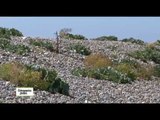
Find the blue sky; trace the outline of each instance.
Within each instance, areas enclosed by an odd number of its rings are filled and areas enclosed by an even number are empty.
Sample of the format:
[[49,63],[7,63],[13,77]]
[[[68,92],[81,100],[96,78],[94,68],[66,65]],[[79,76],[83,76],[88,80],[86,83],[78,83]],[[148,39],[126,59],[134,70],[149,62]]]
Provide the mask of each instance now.
[[55,37],[54,33],[59,30],[63,28],[72,28],[72,33],[75,34],[81,34],[87,37],[88,38],[93,38],[105,35],[114,35],[118,37],[120,39],[132,37],[139,39],[141,39],[147,42],[155,41],[160,38],[160,17],[0,17],[0,27],[15,28],[19,30],[26,36],[36,37],[51,38]]

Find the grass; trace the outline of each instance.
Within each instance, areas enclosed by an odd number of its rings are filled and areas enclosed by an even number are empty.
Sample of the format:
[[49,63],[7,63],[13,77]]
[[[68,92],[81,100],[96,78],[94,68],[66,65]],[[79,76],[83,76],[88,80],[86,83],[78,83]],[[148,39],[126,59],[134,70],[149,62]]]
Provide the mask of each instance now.
[[20,87],[33,87],[36,91],[37,89],[41,90],[45,90],[54,93],[58,92],[62,94],[69,95],[69,85],[59,78],[57,78],[57,74],[55,70],[49,70],[42,68],[35,68],[32,64],[31,66],[20,64],[22,63],[14,62],[9,62],[11,63],[1,64],[0,67],[0,78],[4,80],[9,81],[14,84]]
[[110,67],[105,67],[107,68],[92,69],[84,69],[78,68],[73,70],[72,73],[74,75],[78,76],[87,77],[94,78],[100,80],[108,80],[119,83],[129,83],[133,80],[131,79],[127,76],[128,75],[122,74],[123,73],[117,71],[114,69]]
[[108,57],[101,54],[94,54],[96,55],[91,55],[87,57],[86,58],[84,61],[85,68],[84,69],[78,68],[74,69],[72,72],[73,75],[77,76],[94,78],[100,80],[109,80],[114,82],[123,83],[130,83],[135,80],[141,80],[139,79],[148,80],[153,76],[156,75],[158,76],[160,73],[160,68],[159,66],[156,68],[150,65],[144,66],[140,64],[134,60],[126,59],[121,60],[121,62],[115,62],[117,63],[111,62],[111,61]]
[[94,69],[103,67],[107,67],[112,65],[112,60],[107,57],[107,56],[100,54],[92,54],[88,56],[87,56],[84,61],[84,65],[88,68],[93,68]]
[[149,46],[144,49],[146,50],[140,51],[136,51],[129,54],[130,56],[135,58],[138,59],[142,60],[143,62],[152,61],[158,64],[160,64],[160,50],[156,49],[153,45],[151,46]]
[[31,45],[38,46],[42,48],[44,48],[52,52],[55,51],[53,46],[52,43],[49,42],[37,41],[31,39],[30,42]]

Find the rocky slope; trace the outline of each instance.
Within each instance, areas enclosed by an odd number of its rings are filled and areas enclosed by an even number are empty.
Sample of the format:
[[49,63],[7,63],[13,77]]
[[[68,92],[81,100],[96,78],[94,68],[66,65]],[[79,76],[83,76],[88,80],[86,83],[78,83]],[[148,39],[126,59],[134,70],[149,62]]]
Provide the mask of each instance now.
[[[142,80],[136,81],[131,84],[122,84],[114,83],[111,81],[98,80],[90,78],[77,77],[71,74],[71,70],[78,67],[84,67],[83,60],[85,56],[75,53],[74,51],[68,50],[69,46],[74,43],[78,43],[82,44],[91,49],[92,53],[102,53],[112,58],[112,59],[119,60],[123,58],[128,57],[126,53],[137,50],[143,50],[145,47],[145,45],[139,45],[131,43],[125,43],[117,41],[87,41],[71,40],[73,41],[65,40],[61,40],[60,49],[60,55],[34,46],[29,45],[29,38],[21,39],[23,38],[12,38],[12,44],[22,44],[26,45],[30,47],[32,52],[26,56],[22,56],[15,54],[10,53],[0,49],[0,64],[5,63],[9,61],[13,61],[15,60],[27,64],[36,64],[50,69],[54,69],[58,72],[58,76],[64,80],[69,84],[70,88],[69,92],[74,98],[59,94],[52,94],[48,92],[44,91],[35,91],[35,96],[31,98],[21,97],[16,97],[15,90],[16,86],[6,81],[0,80],[0,102],[5,103],[160,103],[160,88],[159,90],[160,85],[159,78],[153,78],[153,80],[149,81]],[[53,40],[49,40],[45,39],[42,41],[49,41],[53,43],[53,46],[57,43]],[[142,64],[146,64],[141,61],[138,61]],[[130,58],[133,59],[135,58]]]

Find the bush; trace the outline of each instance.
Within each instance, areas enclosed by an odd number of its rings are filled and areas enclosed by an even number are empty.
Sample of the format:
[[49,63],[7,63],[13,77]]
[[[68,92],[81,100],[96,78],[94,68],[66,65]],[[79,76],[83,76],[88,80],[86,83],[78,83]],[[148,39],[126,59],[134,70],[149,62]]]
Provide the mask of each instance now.
[[160,65],[157,65],[155,68],[155,70],[154,75],[158,77],[160,77]]
[[11,46],[7,48],[8,50],[9,51],[13,53],[20,54],[18,55],[23,55],[29,52],[30,52],[30,48],[24,45],[9,45]]
[[144,43],[145,42],[139,39],[135,39],[131,37],[132,38],[126,38],[121,41],[124,42],[129,42],[138,44],[143,45]]
[[24,45],[13,45],[9,42],[11,41],[5,38],[0,38],[0,48],[10,52],[15,53],[21,55],[25,54],[29,52],[30,52],[30,48]]
[[112,60],[107,57],[107,56],[100,54],[92,54],[88,56],[87,56],[84,61],[85,66],[88,68],[94,68],[92,69],[97,68],[98,68],[110,66],[112,65]]
[[65,95],[69,95],[69,91],[68,93],[69,89],[69,85],[67,84],[59,78],[56,78],[50,85],[48,91],[52,93],[61,93]]
[[126,63],[121,63],[115,67],[116,70],[122,73],[127,75],[127,76],[133,80],[137,79],[136,78],[136,72],[135,74],[136,70],[135,72],[136,68],[130,64]]
[[30,42],[31,45],[37,46],[45,48],[50,51],[53,52],[54,50],[52,43],[48,42],[36,41],[31,39]]
[[5,38],[0,38],[0,48],[3,49],[8,48],[6,47],[10,46],[10,40],[9,40]]
[[[96,57],[90,57],[87,61],[85,64],[85,68],[84,69],[80,68],[77,68],[72,71],[72,74],[76,76],[84,77],[88,77],[103,80],[109,80],[120,83],[131,83],[131,81],[133,81],[137,79],[149,80],[151,77],[152,76],[159,76],[160,74],[160,68],[158,65],[155,69],[154,67],[150,65],[146,65],[144,66],[140,65],[137,61],[128,59],[123,59],[120,61],[113,64],[107,57],[107,59],[96,55]],[[106,60],[99,61],[99,59],[104,59]],[[110,62],[105,62],[108,61]]]
[[146,66],[147,67],[142,66],[138,67],[137,70],[136,76],[137,78],[149,80],[151,77],[152,76],[154,75],[154,67],[153,67],[150,65]]
[[53,82],[53,80],[55,80],[57,76],[57,74],[55,70],[47,70],[43,68],[39,67],[41,66],[38,67],[34,65],[32,65],[28,66],[30,65],[26,65],[27,69],[37,71],[42,73],[42,75],[41,79],[43,79],[48,82]]
[[149,60],[154,62],[158,64],[160,64],[160,51],[159,50],[155,48],[151,48],[147,47],[145,50],[141,51],[136,51],[130,54],[129,55],[137,59],[139,59],[145,62],[147,62]]
[[81,35],[77,35],[69,34],[70,33],[66,34],[67,35],[63,38],[69,39],[73,39],[82,40],[86,40],[87,38],[85,36]]
[[22,66],[20,64],[16,63],[8,63],[0,65],[0,78],[1,78],[8,81],[10,80],[11,82],[15,80],[13,79],[17,79],[16,78],[18,79],[18,75],[19,75],[21,70],[22,70]]
[[107,41],[118,41],[118,38],[114,36],[102,36],[97,38],[94,40]]
[[9,30],[11,31],[10,32],[11,36],[17,36],[22,37],[23,36],[22,32],[21,32],[18,30],[14,28],[13,28]]
[[82,69],[78,67],[78,68],[75,69],[71,71],[72,74],[76,76],[80,77],[83,76],[81,77],[85,77],[89,76],[87,72],[89,71],[86,69]]
[[157,40],[156,43],[160,44],[160,40]]
[[79,44],[75,44],[71,45],[69,49],[72,50],[76,50],[76,54],[77,53],[84,55],[90,55],[91,54],[91,50],[90,52],[89,48],[87,48],[84,46],[78,43]]
[[11,28],[13,29],[4,28],[0,27],[0,38],[5,38],[10,39],[11,36],[23,36],[23,34],[19,31],[17,29]]
[[132,79],[130,78],[126,75],[121,73],[110,67],[105,67],[107,68],[92,69],[84,69],[78,68],[73,70],[72,73],[73,75],[85,77],[89,77],[94,78],[100,80],[108,80],[119,83],[131,83]]
[[16,84],[17,86],[28,87],[32,87],[36,90],[38,89],[42,90],[46,90],[54,93],[57,92],[61,93],[62,94],[69,95],[69,88],[68,84],[63,81],[59,78],[57,78],[57,74],[56,71],[52,70],[47,70],[43,68],[36,68],[35,66],[31,65],[25,65],[15,62],[10,62],[12,63],[8,63],[0,65],[0,78],[4,80],[10,81],[12,83]]
[[160,40],[158,40],[152,44],[156,45],[160,46]]
[[[47,82],[41,79],[42,73],[37,71],[29,70],[24,70],[24,71],[20,73],[19,78],[18,85],[20,86],[24,86],[28,87],[26,86],[33,87],[36,91],[38,89],[43,90],[47,90],[48,88],[49,82]],[[16,80],[17,82],[17,79]]]
[[124,73],[128,74],[126,75],[133,79],[139,78],[142,79],[150,79],[153,74],[154,76],[154,67],[153,67],[150,65],[143,66],[141,65],[137,62],[133,60],[125,59],[123,60],[116,66],[115,65],[115,69],[123,73]]
[[128,59],[122,59],[120,62],[120,64],[124,64],[122,63],[130,65],[135,68],[138,68],[140,65],[137,61]]

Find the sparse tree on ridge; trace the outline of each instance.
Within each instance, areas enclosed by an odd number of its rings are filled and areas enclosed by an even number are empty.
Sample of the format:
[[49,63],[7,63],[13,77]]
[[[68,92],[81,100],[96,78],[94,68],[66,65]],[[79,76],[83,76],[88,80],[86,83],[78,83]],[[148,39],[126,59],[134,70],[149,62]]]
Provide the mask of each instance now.
[[59,34],[60,38],[64,38],[66,36],[68,36],[66,35],[72,31],[72,29],[70,28],[64,28],[60,30]]

